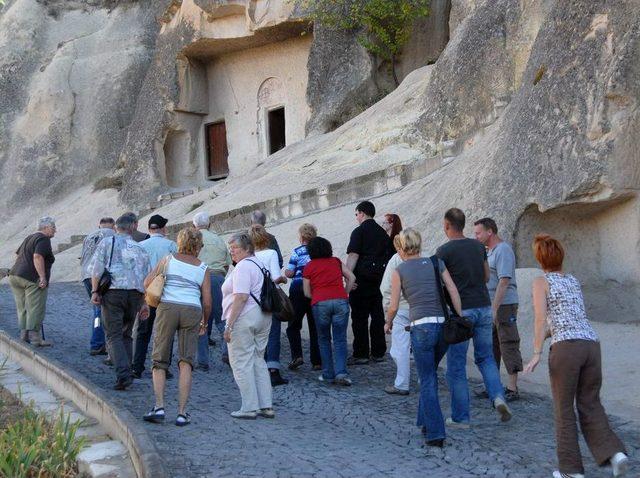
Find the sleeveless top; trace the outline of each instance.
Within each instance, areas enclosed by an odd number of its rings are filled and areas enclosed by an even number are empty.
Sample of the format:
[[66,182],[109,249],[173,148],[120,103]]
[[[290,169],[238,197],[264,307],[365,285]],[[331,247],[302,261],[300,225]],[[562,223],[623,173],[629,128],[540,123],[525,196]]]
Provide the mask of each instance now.
[[[409,305],[409,314],[411,322],[426,317],[443,317],[443,309],[441,303],[435,275],[435,270],[429,257],[423,258],[410,259],[398,265],[396,269],[400,276],[402,292]],[[445,271],[444,263],[438,258],[440,270]]]
[[166,278],[161,301],[163,303],[169,303],[194,307],[201,308],[201,286],[203,282],[207,268],[206,264],[202,263],[198,266],[191,265],[171,257],[166,270]]
[[547,298],[547,320],[551,333],[551,344],[561,341],[576,339],[598,341],[598,337],[589,322],[586,315],[583,297],[580,284],[574,276],[568,274],[552,273],[546,273],[545,277],[549,285],[549,292]]

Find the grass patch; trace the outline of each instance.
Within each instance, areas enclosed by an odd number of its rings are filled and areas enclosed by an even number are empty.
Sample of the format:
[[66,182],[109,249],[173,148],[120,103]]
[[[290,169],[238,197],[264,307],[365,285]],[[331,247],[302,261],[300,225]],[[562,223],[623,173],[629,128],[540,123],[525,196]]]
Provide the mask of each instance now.
[[71,423],[69,415],[65,416],[62,409],[57,419],[49,422],[45,415],[36,411],[30,406],[23,406],[10,394],[5,390],[0,388],[0,478],[69,478],[78,476],[76,461],[79,453],[86,443],[85,437],[77,437],[77,431],[81,423]]

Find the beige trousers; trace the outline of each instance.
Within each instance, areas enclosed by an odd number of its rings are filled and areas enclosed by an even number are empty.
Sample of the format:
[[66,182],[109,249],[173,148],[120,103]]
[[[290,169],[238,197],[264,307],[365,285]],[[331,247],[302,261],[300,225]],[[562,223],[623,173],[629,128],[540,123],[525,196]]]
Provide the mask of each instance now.
[[239,388],[242,400],[241,411],[246,412],[272,407],[272,390],[269,372],[264,357],[265,350],[267,343],[272,319],[271,314],[263,313],[259,307],[254,307],[245,313],[241,314],[235,322],[228,347],[230,365],[236,382]]

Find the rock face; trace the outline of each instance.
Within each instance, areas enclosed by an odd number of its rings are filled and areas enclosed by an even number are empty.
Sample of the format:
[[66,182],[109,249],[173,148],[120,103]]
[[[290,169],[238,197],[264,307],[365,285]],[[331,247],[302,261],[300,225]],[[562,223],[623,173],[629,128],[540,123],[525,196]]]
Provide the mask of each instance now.
[[[375,199],[382,209],[399,213],[405,222],[422,230],[429,253],[444,240],[440,225],[444,211],[453,206],[464,208],[470,221],[485,216],[495,217],[504,238],[514,242],[519,267],[535,266],[530,247],[534,234],[544,231],[556,235],[566,244],[566,268],[584,283],[590,314],[599,320],[636,321],[640,300],[640,169],[638,165],[640,146],[640,6],[636,1],[576,0],[451,0],[448,44],[434,65],[413,71],[399,89],[329,134],[322,134],[357,112],[359,102],[376,94],[372,60],[347,36],[339,37],[317,28],[310,52],[308,98],[312,114],[306,129],[313,137],[289,146],[237,177],[231,176],[207,192],[159,210],[176,222],[187,221],[194,207],[217,214],[241,208],[248,211],[254,203],[348,182],[349,178],[372,174],[399,164],[421,167],[427,176],[418,176],[401,190]],[[61,41],[57,28],[44,36],[38,33],[48,24],[60,26],[47,16],[45,5],[26,0],[16,0],[2,16],[2,93],[2,116],[3,189],[14,199],[40,188],[47,194],[82,174],[77,159],[67,177],[59,165],[72,160],[66,152],[100,144],[100,121],[69,121],[82,115],[98,118],[94,107],[79,113],[80,94],[65,83],[74,51],[62,45],[51,62],[43,63],[46,41],[55,46]],[[176,106],[186,104],[178,83],[184,72],[175,65],[194,53],[224,43],[211,42],[210,24],[243,8],[252,33],[246,37],[259,42],[267,34],[289,35],[299,20],[291,10],[264,10],[265,2],[173,1],[160,14],[164,22],[156,41],[151,62],[138,94],[130,97],[135,113],[123,107],[127,137],[119,159],[125,179],[124,199],[133,202],[160,188],[157,153],[177,119]],[[147,12],[141,5],[116,4],[111,11],[101,5],[92,7],[104,18],[126,12]],[[114,93],[103,85],[92,90],[95,104]],[[88,14],[73,10],[60,12],[59,19]],[[109,161],[91,163],[95,170],[117,160],[115,152]],[[125,61],[106,73],[123,72]],[[31,180],[26,172],[39,171],[37,179]],[[70,78],[81,83],[74,68]]]
[[3,191],[1,216],[27,202],[43,202],[60,197],[89,180],[94,180],[113,170],[121,151],[135,108],[135,101],[152,54],[156,29],[153,2],[111,1],[72,2],[54,1],[16,0],[6,5],[0,19],[0,142],[0,186]]

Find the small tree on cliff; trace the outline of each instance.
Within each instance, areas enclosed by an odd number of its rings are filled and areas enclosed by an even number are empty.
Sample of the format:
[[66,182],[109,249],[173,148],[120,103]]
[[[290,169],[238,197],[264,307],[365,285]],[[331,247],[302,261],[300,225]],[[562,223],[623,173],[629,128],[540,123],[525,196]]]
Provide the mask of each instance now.
[[430,0],[298,0],[298,4],[308,11],[313,20],[331,28],[346,30],[359,30],[358,42],[371,53],[377,57],[390,63],[391,70],[396,87],[399,83],[396,70],[397,58],[403,47],[409,40],[414,22],[418,19],[428,16]]

